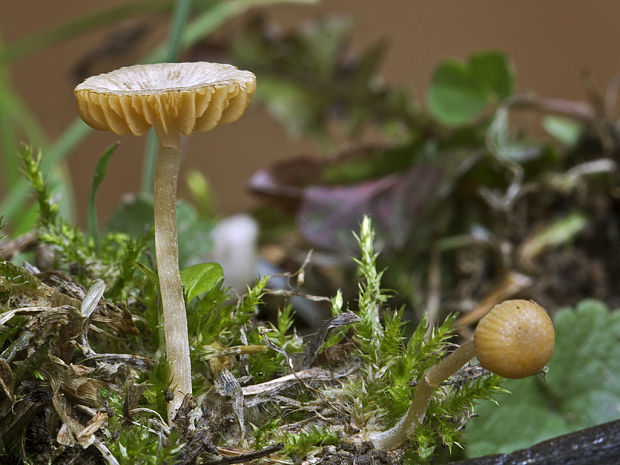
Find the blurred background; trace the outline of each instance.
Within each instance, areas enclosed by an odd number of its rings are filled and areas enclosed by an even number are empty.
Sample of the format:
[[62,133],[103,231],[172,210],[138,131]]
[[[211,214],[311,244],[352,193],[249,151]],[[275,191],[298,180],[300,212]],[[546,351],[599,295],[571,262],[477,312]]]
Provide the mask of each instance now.
[[[500,300],[516,296],[537,301],[555,318],[558,348],[545,383],[538,377],[523,388],[506,383],[514,393],[499,416],[490,404],[481,406],[481,418],[467,427],[469,455],[513,450],[556,435],[620,417],[619,312],[608,311],[620,305],[620,256],[609,252],[620,250],[620,133],[618,95],[620,2],[613,0],[590,2],[561,0],[506,2],[475,0],[464,2],[397,0],[129,0],[3,2],[0,11],[0,214],[10,235],[0,246],[4,259],[33,262],[42,270],[64,269],[82,284],[91,282],[104,255],[99,253],[99,217],[106,254],[131,237],[151,248],[149,229],[153,219],[147,168],[149,139],[90,130],[77,116],[72,88],[84,78],[135,63],[166,61],[209,61],[233,63],[259,76],[253,104],[239,121],[187,138],[181,172],[178,213],[181,268],[213,260],[223,265],[226,283],[240,292],[259,275],[278,274],[268,285],[276,290],[260,308],[260,316],[275,322],[285,294],[294,309],[296,329],[308,335],[331,315],[329,299],[342,290],[346,309],[357,309],[359,276],[351,258],[360,252],[353,234],[365,214],[372,216],[382,286],[390,291],[390,308],[402,308],[407,332],[421,320],[433,327],[453,313],[460,336],[468,337],[479,318]],[[39,225],[39,238],[33,232],[40,215],[16,155],[23,140],[43,150],[42,170],[49,180],[63,217],[54,219],[59,239]],[[120,141],[105,175],[101,157],[114,142]],[[174,19],[174,6],[193,3],[186,21]],[[41,250],[58,248],[58,241],[66,249],[64,259],[47,258]],[[93,172],[103,178],[94,203]],[[409,395],[408,375],[403,375],[403,396]],[[222,220],[245,211],[251,215]],[[152,254],[141,257],[153,267]],[[75,222],[88,233],[74,232]]]
[[[474,51],[496,49],[506,52],[516,68],[516,90],[531,90],[547,97],[581,100],[585,98],[580,72],[589,70],[595,81],[604,86],[620,68],[618,20],[620,16],[620,4],[613,0],[590,2],[560,0],[508,2],[477,0],[465,2],[429,2],[410,0],[332,0],[302,5],[277,5],[267,8],[255,8],[221,25],[203,46],[199,57],[180,57],[216,61],[221,58],[214,46],[226,37],[239,35],[251,16],[260,14],[282,29],[300,28],[306,21],[335,14],[352,20],[351,51],[359,50],[378,40],[385,40],[386,49],[379,71],[384,82],[411,90],[417,101],[423,104],[430,77],[439,62],[448,58],[464,58]],[[99,27],[87,27],[85,32],[72,39],[41,48],[11,62],[8,77],[40,123],[46,137],[54,141],[76,117],[72,90],[83,73],[96,74],[139,62],[146,52],[166,37],[170,27],[169,12],[143,6],[143,14]],[[255,105],[240,121],[207,133],[193,135],[187,143],[187,151],[182,170],[199,169],[212,185],[216,210],[220,215],[244,211],[255,203],[244,187],[252,173],[271,162],[302,154],[333,153],[343,147],[321,146],[302,134],[291,135],[260,105]],[[106,147],[118,139],[122,143],[110,164],[108,177],[101,187],[98,204],[100,217],[106,219],[119,203],[123,193],[139,191],[145,140],[94,131],[70,152],[67,163],[75,191],[76,213],[84,225],[86,199],[94,166]],[[55,26],[115,6],[127,5],[132,2],[115,0],[69,1],[28,0],[24,2],[3,2],[0,15],[1,42],[8,45]],[[6,180],[0,177],[0,193],[6,189]],[[180,183],[181,195],[187,195],[185,186]]]

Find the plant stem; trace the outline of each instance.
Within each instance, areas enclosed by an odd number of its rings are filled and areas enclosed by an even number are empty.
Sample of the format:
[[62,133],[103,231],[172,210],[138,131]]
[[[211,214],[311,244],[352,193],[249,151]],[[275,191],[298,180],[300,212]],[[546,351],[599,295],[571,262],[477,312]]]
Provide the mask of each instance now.
[[160,137],[161,146],[157,157],[154,190],[155,246],[164,320],[164,328],[167,360],[170,368],[172,388],[174,396],[168,407],[168,421],[171,422],[185,395],[192,393],[191,376],[191,367],[186,313],[178,262],[177,222],[176,215],[176,195],[180,161],[180,133],[174,136]]
[[407,412],[394,427],[387,431],[372,434],[370,438],[376,448],[381,449],[395,449],[401,447],[406,441],[410,440],[416,426],[423,421],[435,388],[475,356],[473,339],[464,344],[434,366],[426,370],[418,384],[411,404]]

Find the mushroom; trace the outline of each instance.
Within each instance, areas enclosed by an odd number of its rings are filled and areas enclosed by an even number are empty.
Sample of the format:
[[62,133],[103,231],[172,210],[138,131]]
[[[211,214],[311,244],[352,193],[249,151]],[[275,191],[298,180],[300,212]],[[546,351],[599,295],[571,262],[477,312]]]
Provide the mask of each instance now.
[[417,424],[423,421],[434,389],[469,361],[476,356],[483,367],[496,374],[509,378],[523,378],[540,372],[550,360],[554,345],[554,329],[551,320],[544,309],[534,302],[525,300],[507,300],[495,306],[479,323],[472,339],[462,345],[436,365],[426,370],[417,385],[412,402],[407,412],[394,427],[387,431],[372,433],[369,438],[378,449],[394,449],[400,447],[411,438]]
[[160,145],[156,166],[154,184],[154,217],[156,255],[163,311],[167,361],[170,367],[173,399],[168,406],[168,418],[172,420],[185,395],[192,393],[190,356],[185,305],[179,271],[176,212],[176,196],[180,159],[181,134],[187,135],[195,131],[207,131],[220,124],[233,122],[243,115],[249,105],[256,86],[255,76],[251,72],[239,70],[232,65],[202,62],[190,63],[165,63],[124,67],[111,72],[90,77],[76,87],[74,91],[80,116],[84,121],[95,129],[110,130],[119,135],[129,133],[141,137],[153,126]]

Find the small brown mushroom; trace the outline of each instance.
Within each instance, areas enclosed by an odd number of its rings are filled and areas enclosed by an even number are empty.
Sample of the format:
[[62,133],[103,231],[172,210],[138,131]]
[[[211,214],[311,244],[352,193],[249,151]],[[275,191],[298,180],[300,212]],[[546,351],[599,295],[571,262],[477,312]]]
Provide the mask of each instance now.
[[195,131],[207,131],[218,125],[235,121],[244,113],[251,101],[256,85],[255,77],[251,72],[239,70],[231,65],[214,63],[198,62],[194,63],[166,63],[131,66],[88,78],[74,89],[80,117],[93,128],[112,131],[119,135],[129,133],[139,136],[154,128],[160,144],[155,173],[154,193],[155,246],[163,310],[167,360],[170,367],[174,397],[167,408],[170,422],[185,396],[192,393],[190,359],[186,312],[179,271],[176,214],[176,196],[180,159],[180,134],[187,135]]
[[479,322],[474,335],[474,345],[477,358],[483,367],[494,373],[507,378],[521,378],[533,375],[541,371],[550,359],[553,351],[554,343],[554,332],[553,325],[546,311],[533,301],[523,300],[508,300],[497,305]]
[[534,302],[525,300],[509,300],[496,305],[479,323],[475,331],[473,340],[468,341],[423,374],[417,385],[412,402],[407,412],[391,430],[371,434],[370,439],[378,449],[394,449],[402,446],[412,435],[417,424],[423,421],[434,390],[438,386],[475,356],[479,359],[481,365],[493,373],[510,378],[523,378],[540,372],[550,360],[554,345],[554,329],[551,320],[544,309]]

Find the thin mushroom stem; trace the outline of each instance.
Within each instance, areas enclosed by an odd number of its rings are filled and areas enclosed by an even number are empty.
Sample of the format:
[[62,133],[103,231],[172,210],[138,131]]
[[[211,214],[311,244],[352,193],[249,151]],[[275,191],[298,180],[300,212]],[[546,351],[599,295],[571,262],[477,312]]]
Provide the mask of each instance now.
[[474,357],[475,353],[473,339],[458,348],[434,366],[426,370],[420,381],[418,382],[411,405],[406,413],[393,428],[387,431],[375,433],[369,437],[376,448],[387,450],[399,448],[410,439],[417,425],[423,421],[430,402],[434,389]]
[[168,420],[170,424],[185,396],[192,393],[190,356],[186,312],[178,261],[178,252],[176,206],[177,183],[180,165],[180,133],[163,137],[158,134],[161,143],[156,163],[154,188],[155,247],[163,311],[167,361],[170,368],[173,399],[168,405]]

